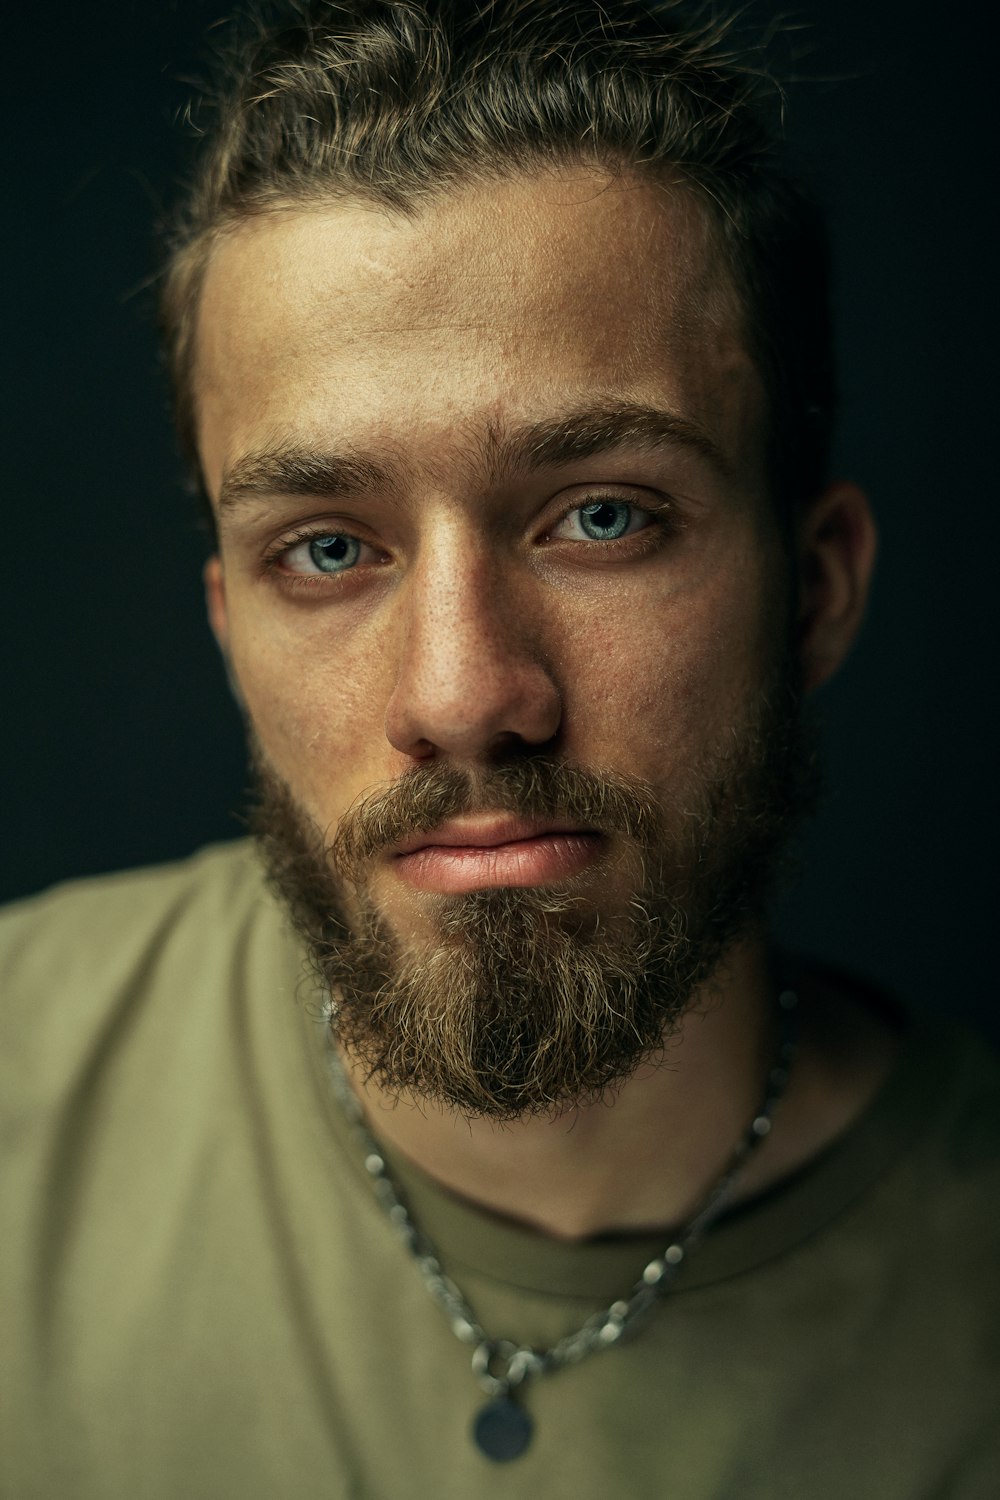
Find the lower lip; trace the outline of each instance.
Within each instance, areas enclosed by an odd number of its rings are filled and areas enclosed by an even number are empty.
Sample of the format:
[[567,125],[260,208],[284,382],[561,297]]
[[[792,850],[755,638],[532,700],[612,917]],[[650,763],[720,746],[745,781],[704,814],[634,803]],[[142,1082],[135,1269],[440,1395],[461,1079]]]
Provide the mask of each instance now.
[[601,835],[589,833],[551,833],[489,847],[431,845],[395,858],[394,867],[403,879],[415,889],[444,893],[459,893],[489,887],[527,887],[558,881],[580,872],[597,857]]

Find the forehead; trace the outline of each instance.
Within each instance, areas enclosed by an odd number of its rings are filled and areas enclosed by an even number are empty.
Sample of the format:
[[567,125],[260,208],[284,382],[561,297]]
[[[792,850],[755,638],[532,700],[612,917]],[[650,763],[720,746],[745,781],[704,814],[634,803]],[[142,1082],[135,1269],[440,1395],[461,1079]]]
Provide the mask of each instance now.
[[759,423],[759,388],[742,343],[740,309],[703,211],[689,194],[580,168],[466,188],[435,200],[408,217],[356,199],[284,210],[249,221],[219,240],[208,263],[199,316],[194,382],[202,456],[210,491],[241,453],[266,441],[347,439],[442,444],[513,421],[531,421],[552,408],[601,399],[663,404],[713,430],[724,446],[747,439],[746,427]]

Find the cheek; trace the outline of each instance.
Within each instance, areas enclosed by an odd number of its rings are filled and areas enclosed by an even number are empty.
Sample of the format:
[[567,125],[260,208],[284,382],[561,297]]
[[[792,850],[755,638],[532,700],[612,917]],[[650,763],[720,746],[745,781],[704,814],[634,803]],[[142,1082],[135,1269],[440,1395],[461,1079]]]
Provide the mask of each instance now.
[[565,654],[568,756],[628,768],[653,780],[696,762],[708,746],[722,743],[753,708],[774,651],[773,611],[767,607],[762,577],[754,569],[724,570],[663,594],[634,591],[609,604],[600,626],[569,634]]
[[365,769],[371,764],[373,746],[384,743],[385,689],[378,676],[382,653],[332,632],[329,623],[312,625],[308,630],[285,628],[248,610],[230,607],[231,658],[255,733],[271,765],[293,788],[300,801],[318,816],[327,817],[333,787],[349,801],[363,785]]

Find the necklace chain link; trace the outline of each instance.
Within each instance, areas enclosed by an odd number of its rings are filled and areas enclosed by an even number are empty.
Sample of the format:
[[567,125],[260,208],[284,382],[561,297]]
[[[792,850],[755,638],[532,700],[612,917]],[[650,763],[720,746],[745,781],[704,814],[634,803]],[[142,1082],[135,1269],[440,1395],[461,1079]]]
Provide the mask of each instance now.
[[728,1205],[733,1188],[750,1154],[769,1134],[775,1109],[784,1091],[797,1047],[795,1019],[797,995],[786,988],[777,997],[782,1026],[776,1057],[769,1071],[763,1101],[736,1146],[721,1177],[715,1181],[691,1217],[661,1253],[649,1261],[629,1292],[586,1320],[582,1326],[544,1350],[487,1335],[459,1288],[443,1271],[435,1248],[413,1219],[401,1191],[393,1179],[381,1147],[365,1122],[362,1106],[332,1043],[327,1050],[332,1088],[360,1148],[376,1197],[401,1241],[412,1254],[430,1297],[441,1307],[456,1338],[472,1348],[471,1367],[482,1389],[492,1397],[504,1397],[525,1381],[575,1363],[590,1354],[612,1347],[635,1330],[657,1301],[668,1292],[689,1254]]

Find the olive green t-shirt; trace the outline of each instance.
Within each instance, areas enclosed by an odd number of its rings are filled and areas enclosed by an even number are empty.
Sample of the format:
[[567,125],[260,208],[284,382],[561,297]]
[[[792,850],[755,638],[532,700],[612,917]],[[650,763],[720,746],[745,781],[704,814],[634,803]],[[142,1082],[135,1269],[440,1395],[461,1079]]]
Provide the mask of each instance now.
[[[501,1466],[476,1451],[469,1428],[484,1399],[460,1344],[386,1220],[327,1083],[321,997],[247,844],[229,844],[170,867],[77,883],[20,904],[1,916],[3,1146],[0,1491],[5,1500],[472,1500],[476,1497],[720,1500],[990,1500],[1000,1496],[1000,1081],[992,1055],[958,1027],[913,1021],[893,1075],[864,1119],[793,1180],[718,1223],[636,1337],[537,1382],[524,1395],[537,1429],[525,1455]],[[628,1290],[660,1240],[625,1236],[570,1247],[475,1210],[395,1160],[416,1217],[490,1334],[547,1346]]]

